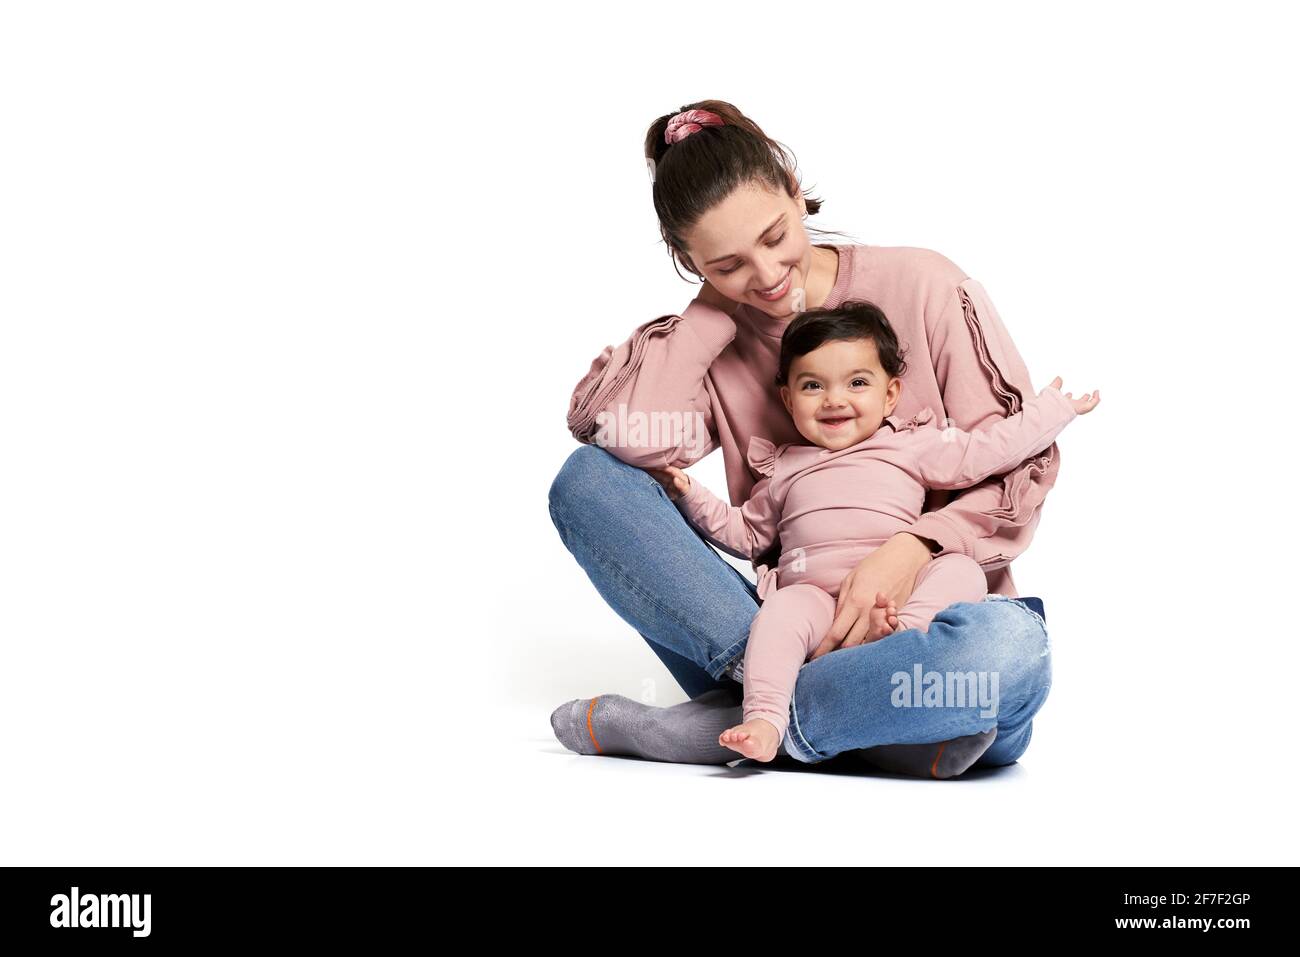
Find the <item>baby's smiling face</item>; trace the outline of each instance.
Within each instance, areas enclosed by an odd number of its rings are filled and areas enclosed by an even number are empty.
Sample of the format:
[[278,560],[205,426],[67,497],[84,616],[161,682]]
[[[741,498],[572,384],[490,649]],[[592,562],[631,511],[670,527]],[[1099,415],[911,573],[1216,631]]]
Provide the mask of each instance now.
[[870,437],[895,408],[901,391],[901,379],[887,375],[881,367],[874,341],[866,339],[851,341],[830,341],[791,362],[786,383],[780,390],[782,399],[800,434],[814,444],[835,451],[852,446]]

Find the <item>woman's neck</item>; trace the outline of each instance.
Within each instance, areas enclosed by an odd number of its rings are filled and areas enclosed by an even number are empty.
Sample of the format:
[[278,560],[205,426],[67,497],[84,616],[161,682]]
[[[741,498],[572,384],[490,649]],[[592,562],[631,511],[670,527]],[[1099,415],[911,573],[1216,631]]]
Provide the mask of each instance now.
[[805,290],[805,309],[818,309],[829,296],[837,281],[839,264],[839,254],[837,250],[819,247],[814,245],[812,249],[812,266]]
[[[813,245],[811,255],[812,261],[804,287],[804,299],[800,312],[824,306],[841,279],[840,270],[841,249],[851,254],[852,246],[836,247],[824,249]],[[761,333],[780,340],[786,326],[798,314],[793,312],[784,316],[773,316],[745,301],[738,307],[734,315]]]

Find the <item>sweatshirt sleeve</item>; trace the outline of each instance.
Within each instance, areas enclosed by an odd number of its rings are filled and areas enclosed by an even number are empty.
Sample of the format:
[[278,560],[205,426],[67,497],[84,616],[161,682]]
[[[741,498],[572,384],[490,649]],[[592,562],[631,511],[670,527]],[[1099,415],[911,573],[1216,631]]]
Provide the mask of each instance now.
[[619,347],[606,346],[572,392],[567,420],[569,431],[580,443],[601,445],[618,458],[637,467],[687,466],[705,456],[719,445],[714,410],[704,376],[715,359],[736,336],[736,325],[730,314],[697,298],[679,315],[665,315],[641,325]]
[[713,544],[734,557],[752,560],[765,552],[776,539],[779,514],[770,494],[771,477],[763,476],[753,487],[749,497],[741,507],[731,506],[721,500],[696,479],[692,478],[690,491],[674,502],[685,518]]
[[1021,411],[1004,419],[996,419],[985,428],[970,433],[952,426],[941,430],[932,426],[916,429],[915,449],[917,469],[923,481],[929,488],[956,489],[974,485],[993,475],[1013,469],[1029,456],[1043,451],[1077,414],[1072,403],[1058,389],[1049,386],[1025,402]]
[[[938,315],[926,319],[930,353],[944,405],[946,424],[968,431],[984,428],[1022,409],[1024,396],[1033,394],[1029,372],[983,286],[968,277],[959,283]],[[1002,474],[987,478],[939,508],[924,513],[907,531],[940,544],[935,554],[961,553],[990,568],[1006,565],[1027,548],[1036,527],[1042,503],[1056,480],[1061,456],[1055,442]]]

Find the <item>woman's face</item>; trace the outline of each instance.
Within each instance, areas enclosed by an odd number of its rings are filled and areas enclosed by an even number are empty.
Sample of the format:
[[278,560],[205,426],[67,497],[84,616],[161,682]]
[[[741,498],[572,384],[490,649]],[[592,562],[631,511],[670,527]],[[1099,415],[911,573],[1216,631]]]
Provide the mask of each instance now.
[[687,238],[687,254],[698,271],[724,296],[780,319],[805,310],[805,288],[812,265],[812,246],[802,222],[806,207],[802,193],[797,191],[796,198],[766,189],[763,183],[735,189],[728,198],[705,214]]

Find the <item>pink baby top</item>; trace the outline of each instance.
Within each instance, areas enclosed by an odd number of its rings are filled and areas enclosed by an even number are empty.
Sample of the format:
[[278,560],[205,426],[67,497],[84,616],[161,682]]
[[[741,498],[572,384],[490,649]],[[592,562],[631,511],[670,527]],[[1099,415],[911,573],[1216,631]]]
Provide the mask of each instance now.
[[777,569],[759,565],[758,595],[765,600],[775,588],[808,581],[836,595],[841,580],[860,560],[899,531],[911,527],[921,515],[927,488],[952,489],[967,487],[1010,468],[1051,444],[1055,437],[1078,413],[1057,388],[1048,387],[1026,401],[1021,412],[974,432],[938,427],[928,407],[904,422],[897,414],[888,416],[873,435],[852,446],[834,452],[815,445],[787,443],[778,447],[764,437],[752,436],[747,453],[748,463],[760,477],[743,506],[730,507],[694,478],[688,493],[677,500],[678,509],[713,544],[736,557],[753,559],[767,551],[779,535],[782,551]]
[[[576,440],[595,444],[602,419],[666,413],[700,418],[706,435],[676,442],[667,430],[621,445],[601,443],[616,457],[637,467],[687,466],[718,447],[722,449],[731,503],[745,503],[758,476],[749,466],[747,452],[751,438],[759,435],[777,444],[802,441],[774,386],[782,332],[787,322],[740,303],[732,316],[696,297],[680,314],[664,315],[641,324],[620,346],[606,346],[575,386],[569,404],[567,426]],[[928,408],[940,420],[969,432],[1018,412],[1034,391],[1028,371],[984,288],[941,253],[922,248],[846,244],[829,246],[839,254],[835,285],[820,306],[831,308],[850,298],[870,300],[882,309],[909,353],[897,415],[906,420]],[[1059,471],[1060,453],[1055,443],[1000,474],[995,474],[950,500],[948,491],[927,495],[925,511],[905,530],[939,544],[932,554],[962,553],[974,559],[985,570],[990,592],[1017,597],[1009,563],[1027,547],[1040,518],[1041,506]]]

